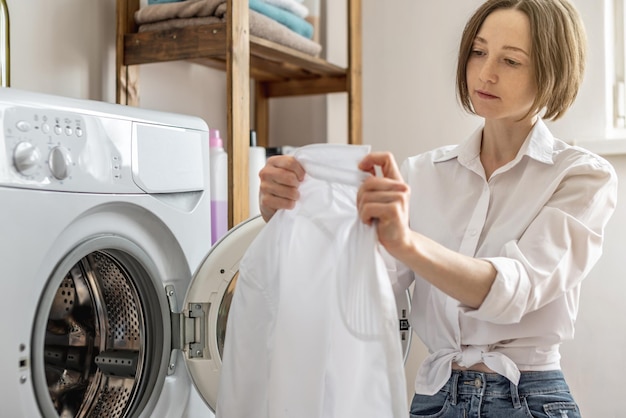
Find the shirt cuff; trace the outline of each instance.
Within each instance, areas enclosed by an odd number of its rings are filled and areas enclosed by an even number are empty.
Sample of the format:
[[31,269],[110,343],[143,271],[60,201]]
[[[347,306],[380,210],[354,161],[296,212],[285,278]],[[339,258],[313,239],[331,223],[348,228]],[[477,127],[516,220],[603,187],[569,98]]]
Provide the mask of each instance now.
[[497,257],[484,259],[492,264],[497,269],[497,275],[486,298],[478,309],[466,311],[465,314],[470,317],[481,320],[499,324],[519,323],[526,311],[528,301],[531,290],[531,284],[526,272],[521,263],[511,258]]

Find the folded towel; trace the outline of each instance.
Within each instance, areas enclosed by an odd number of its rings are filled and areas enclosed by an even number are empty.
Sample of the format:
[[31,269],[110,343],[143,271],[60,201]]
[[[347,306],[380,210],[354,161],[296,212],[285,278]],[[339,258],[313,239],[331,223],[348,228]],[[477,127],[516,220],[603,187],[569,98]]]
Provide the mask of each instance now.
[[[225,4],[226,0],[187,0],[181,2],[154,4],[140,8],[135,14],[135,20],[138,25],[176,18],[186,18],[205,17],[215,15],[216,8],[221,4]],[[291,13],[277,7],[264,3],[259,0],[250,0],[250,8],[275,20],[297,33],[307,38],[311,39],[313,34],[313,26],[305,20]]]
[[138,27],[138,31],[141,32],[160,31],[185,27],[192,26],[208,25],[218,23],[223,23],[223,19],[215,16],[208,16],[204,17],[178,18],[157,21],[150,23],[145,23]]
[[[322,48],[320,44],[298,34],[275,20],[253,10],[249,10],[249,23],[250,33],[255,36],[262,38],[305,53],[314,56],[319,56]],[[226,10],[226,4],[224,3],[217,8],[216,15],[225,18]]]
[[[267,4],[275,6],[287,11],[301,18],[306,18],[309,14],[309,10],[307,7],[296,0],[260,0]],[[174,0],[172,1],[178,1]]]
[[159,4],[155,4],[140,8],[135,14],[135,21],[138,25],[176,18],[185,18],[213,16],[217,8],[220,4],[225,3],[225,0],[185,0],[187,1]]
[[305,20],[289,12],[278,7],[267,4],[259,0],[249,0],[250,9],[254,10],[284,25],[293,31],[309,39],[313,38],[313,26]]
[[148,5],[155,4],[167,3],[184,1],[186,0],[148,0]]
[[[321,45],[306,38],[292,31],[283,25],[257,12],[249,10],[249,29],[251,35],[268,40],[312,56],[319,56],[322,48]],[[177,17],[154,20],[140,25],[139,30],[141,32],[157,30],[163,30],[198,25],[206,25],[219,22],[224,22],[226,17],[226,3],[222,0],[222,2],[215,10],[213,16],[193,17],[183,18]],[[154,17],[158,14],[152,14],[148,17]],[[159,13],[161,17],[166,15]],[[146,18],[145,14],[140,18]],[[213,1],[211,0],[200,0],[203,1]]]

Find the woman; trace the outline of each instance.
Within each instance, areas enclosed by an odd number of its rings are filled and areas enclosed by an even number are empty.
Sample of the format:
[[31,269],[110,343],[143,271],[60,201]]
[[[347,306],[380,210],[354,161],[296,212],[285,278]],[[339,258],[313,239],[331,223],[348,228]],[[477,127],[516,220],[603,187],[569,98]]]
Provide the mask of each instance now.
[[[542,120],[560,118],[575,100],[584,70],[585,34],[579,15],[569,0],[489,0],[479,7],[465,27],[460,46],[457,74],[457,94],[464,109],[485,119],[483,126],[459,145],[444,147],[407,159],[400,171],[390,153],[371,153],[360,164],[359,168],[373,174],[376,166],[382,167],[383,176],[371,176],[360,187],[357,204],[362,222],[376,225],[380,243],[406,269],[397,279],[406,287],[415,282],[410,324],[431,352],[417,372],[411,417],[529,417],[580,417],[579,411],[560,370],[559,344],[573,335],[581,282],[600,256],[604,229],[615,207],[617,182],[613,168],[602,158],[554,138]],[[292,208],[298,197],[298,185],[306,173],[295,159],[288,156],[271,158],[261,173],[261,213],[268,221],[276,210]]]

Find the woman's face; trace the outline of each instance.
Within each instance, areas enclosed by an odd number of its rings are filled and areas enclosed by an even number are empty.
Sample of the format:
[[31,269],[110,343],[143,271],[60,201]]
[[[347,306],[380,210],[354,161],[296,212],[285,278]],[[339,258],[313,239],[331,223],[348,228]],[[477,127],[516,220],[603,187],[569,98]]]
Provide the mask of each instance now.
[[531,37],[529,20],[526,14],[514,9],[497,9],[485,19],[474,41],[470,56],[468,60],[466,74],[469,94],[474,109],[477,114],[489,120],[505,120],[516,121],[523,117],[530,109],[537,91],[531,59]]

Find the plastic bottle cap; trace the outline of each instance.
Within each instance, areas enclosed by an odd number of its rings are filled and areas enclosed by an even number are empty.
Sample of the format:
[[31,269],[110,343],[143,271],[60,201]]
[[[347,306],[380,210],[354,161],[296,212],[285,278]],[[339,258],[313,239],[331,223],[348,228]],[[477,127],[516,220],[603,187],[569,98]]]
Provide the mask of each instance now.
[[256,131],[252,130],[250,132],[250,147],[256,147],[257,145]]
[[209,132],[209,143],[210,147],[223,147],[223,142],[220,136],[220,134],[219,130],[215,129],[210,129]]

